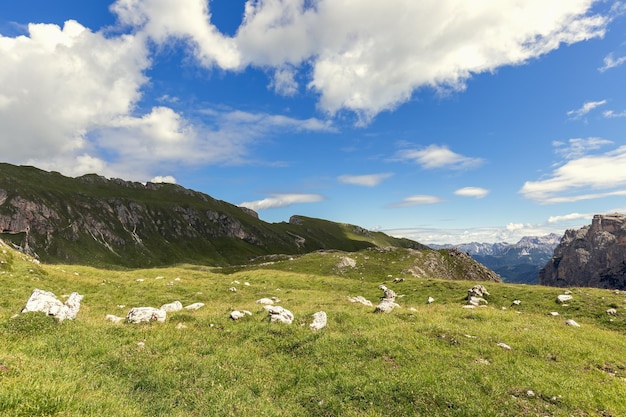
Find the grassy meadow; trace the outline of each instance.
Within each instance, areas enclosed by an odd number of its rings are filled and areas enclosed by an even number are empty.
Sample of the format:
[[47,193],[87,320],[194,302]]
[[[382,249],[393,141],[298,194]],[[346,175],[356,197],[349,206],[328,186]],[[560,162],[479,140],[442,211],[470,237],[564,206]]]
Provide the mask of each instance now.
[[[487,308],[463,309],[467,290],[477,282],[405,277],[405,282],[393,283],[390,276],[364,270],[357,275],[333,273],[334,257],[292,259],[290,268],[281,263],[228,272],[192,265],[159,269],[109,270],[73,265],[41,265],[4,245],[0,245],[0,416],[29,416],[187,416],[626,416],[626,294],[597,289],[571,288],[574,299],[565,306],[554,302],[563,289],[489,282],[484,284],[490,292]],[[75,290],[84,296],[77,319],[60,323],[40,313],[18,314],[35,288],[53,292],[61,299]],[[158,306],[178,300],[184,305],[199,302],[206,303],[200,310],[169,313],[166,322],[135,325],[105,321],[107,313],[124,317],[131,307]],[[388,314],[374,314],[374,308],[349,302],[347,297],[361,295],[375,303],[383,293],[376,287],[383,283],[397,292],[400,307]],[[292,325],[271,323],[256,299],[276,296],[296,316]],[[317,333],[308,328],[316,311],[327,312],[328,326]],[[233,310],[249,310],[253,315],[234,322],[228,315]],[[565,326],[565,319],[574,319],[581,327]],[[617,310],[616,317],[605,314],[610,307]],[[506,343],[510,351],[497,344]]]

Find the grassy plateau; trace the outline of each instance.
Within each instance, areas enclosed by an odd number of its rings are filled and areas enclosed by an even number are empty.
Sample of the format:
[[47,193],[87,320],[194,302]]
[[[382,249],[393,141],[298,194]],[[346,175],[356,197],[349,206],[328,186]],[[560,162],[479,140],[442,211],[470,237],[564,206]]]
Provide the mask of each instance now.
[[[310,255],[228,270],[191,265],[157,269],[110,270],[74,265],[42,265],[0,242],[0,416],[64,416],[428,416],[626,416],[626,294],[589,288],[570,288],[574,299],[562,306],[555,301],[563,289],[483,281],[489,293],[486,308],[463,309],[468,289],[479,282],[403,276],[404,282],[393,282],[400,272],[381,268],[336,268],[342,252]],[[60,322],[41,313],[18,314],[35,288],[53,292],[62,300],[75,290],[84,296],[77,318]],[[206,305],[198,310],[169,313],[166,322],[135,325],[104,320],[107,313],[125,317],[130,307],[158,306],[178,300],[185,306],[200,301]],[[374,314],[374,308],[350,302],[347,297],[362,296],[376,304],[382,293],[377,286],[383,283],[397,292],[400,307],[387,314]],[[271,323],[263,307],[254,301],[264,297],[275,297],[296,316],[292,325]],[[328,327],[316,332],[309,328],[314,312],[326,311]],[[237,321],[229,319],[232,310],[248,310],[253,314]],[[377,255],[363,251],[348,255],[360,259]],[[581,327],[565,326],[566,319],[574,319]],[[617,310],[616,316],[605,313],[610,307]]]

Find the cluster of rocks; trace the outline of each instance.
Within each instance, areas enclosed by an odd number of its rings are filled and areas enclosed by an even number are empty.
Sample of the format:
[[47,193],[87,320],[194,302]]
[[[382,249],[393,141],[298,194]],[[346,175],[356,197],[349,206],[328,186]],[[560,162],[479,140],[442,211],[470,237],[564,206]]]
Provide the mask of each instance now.
[[49,316],[53,316],[61,322],[66,319],[73,320],[78,314],[83,296],[75,292],[71,293],[65,302],[62,302],[51,292],[44,291],[39,289],[35,289],[27,301],[26,305],[22,308],[21,313],[36,312],[42,312]]

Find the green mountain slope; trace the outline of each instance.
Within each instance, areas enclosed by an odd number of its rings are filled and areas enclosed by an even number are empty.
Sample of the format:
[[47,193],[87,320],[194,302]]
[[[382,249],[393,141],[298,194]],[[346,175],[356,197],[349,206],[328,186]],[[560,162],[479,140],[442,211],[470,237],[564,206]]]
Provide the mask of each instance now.
[[[560,288],[482,282],[490,292],[486,308],[464,309],[466,291],[478,282],[422,278],[406,274],[403,282],[395,282],[379,270],[359,269],[362,262],[407,266],[405,249],[383,251],[368,249],[354,253],[326,251],[229,273],[216,273],[198,266],[109,271],[86,266],[42,264],[0,242],[0,277],[4,290],[0,294],[0,415],[8,417],[59,416],[177,417],[212,416],[491,416],[626,416],[623,394],[626,375],[626,317],[623,313],[625,293],[591,288],[570,288],[573,299],[564,305],[556,303]],[[53,292],[61,299],[74,290],[84,295],[77,318],[59,323],[41,313],[18,314],[34,288]],[[136,325],[106,321],[107,313],[124,317],[131,307],[162,305],[177,300],[186,306],[201,301],[203,308],[169,313],[165,322]],[[374,308],[348,301],[348,297],[361,296],[376,303],[382,292],[378,287],[382,282],[397,292],[398,307],[388,314],[374,313]],[[292,325],[270,323],[266,310],[255,301],[263,297],[275,297],[296,316]],[[357,263],[350,269],[330,273],[313,271],[335,265],[340,257],[353,257]],[[327,312],[327,327],[316,332],[309,328],[314,312]],[[229,318],[234,309],[250,311],[251,315],[236,321]],[[566,319],[574,319],[581,327],[565,326]],[[282,266],[292,261],[294,271]],[[615,315],[605,313],[613,307]]]
[[46,262],[77,263],[114,266],[137,267],[194,263],[225,265],[245,263],[251,258],[275,253],[300,254],[322,249],[334,249],[352,251],[375,246],[392,246],[424,249],[424,245],[405,239],[397,239],[378,232],[371,232],[356,226],[335,223],[323,220],[294,216],[289,223],[270,224],[259,220],[254,213],[204,194],[171,184],[143,184],[93,175],[71,178],[30,167],[0,164],[0,236]]

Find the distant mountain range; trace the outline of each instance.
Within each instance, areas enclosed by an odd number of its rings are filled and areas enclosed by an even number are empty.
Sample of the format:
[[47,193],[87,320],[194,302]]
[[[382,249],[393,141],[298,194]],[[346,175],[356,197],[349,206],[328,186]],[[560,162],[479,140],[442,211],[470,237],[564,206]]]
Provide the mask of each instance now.
[[524,237],[515,244],[503,242],[493,243],[482,243],[474,242],[455,245],[429,245],[433,249],[456,248],[467,253],[474,259],[499,274],[505,282],[533,284],[537,284],[539,272],[553,256],[554,252],[562,237],[556,233],[538,237],[534,236]]

